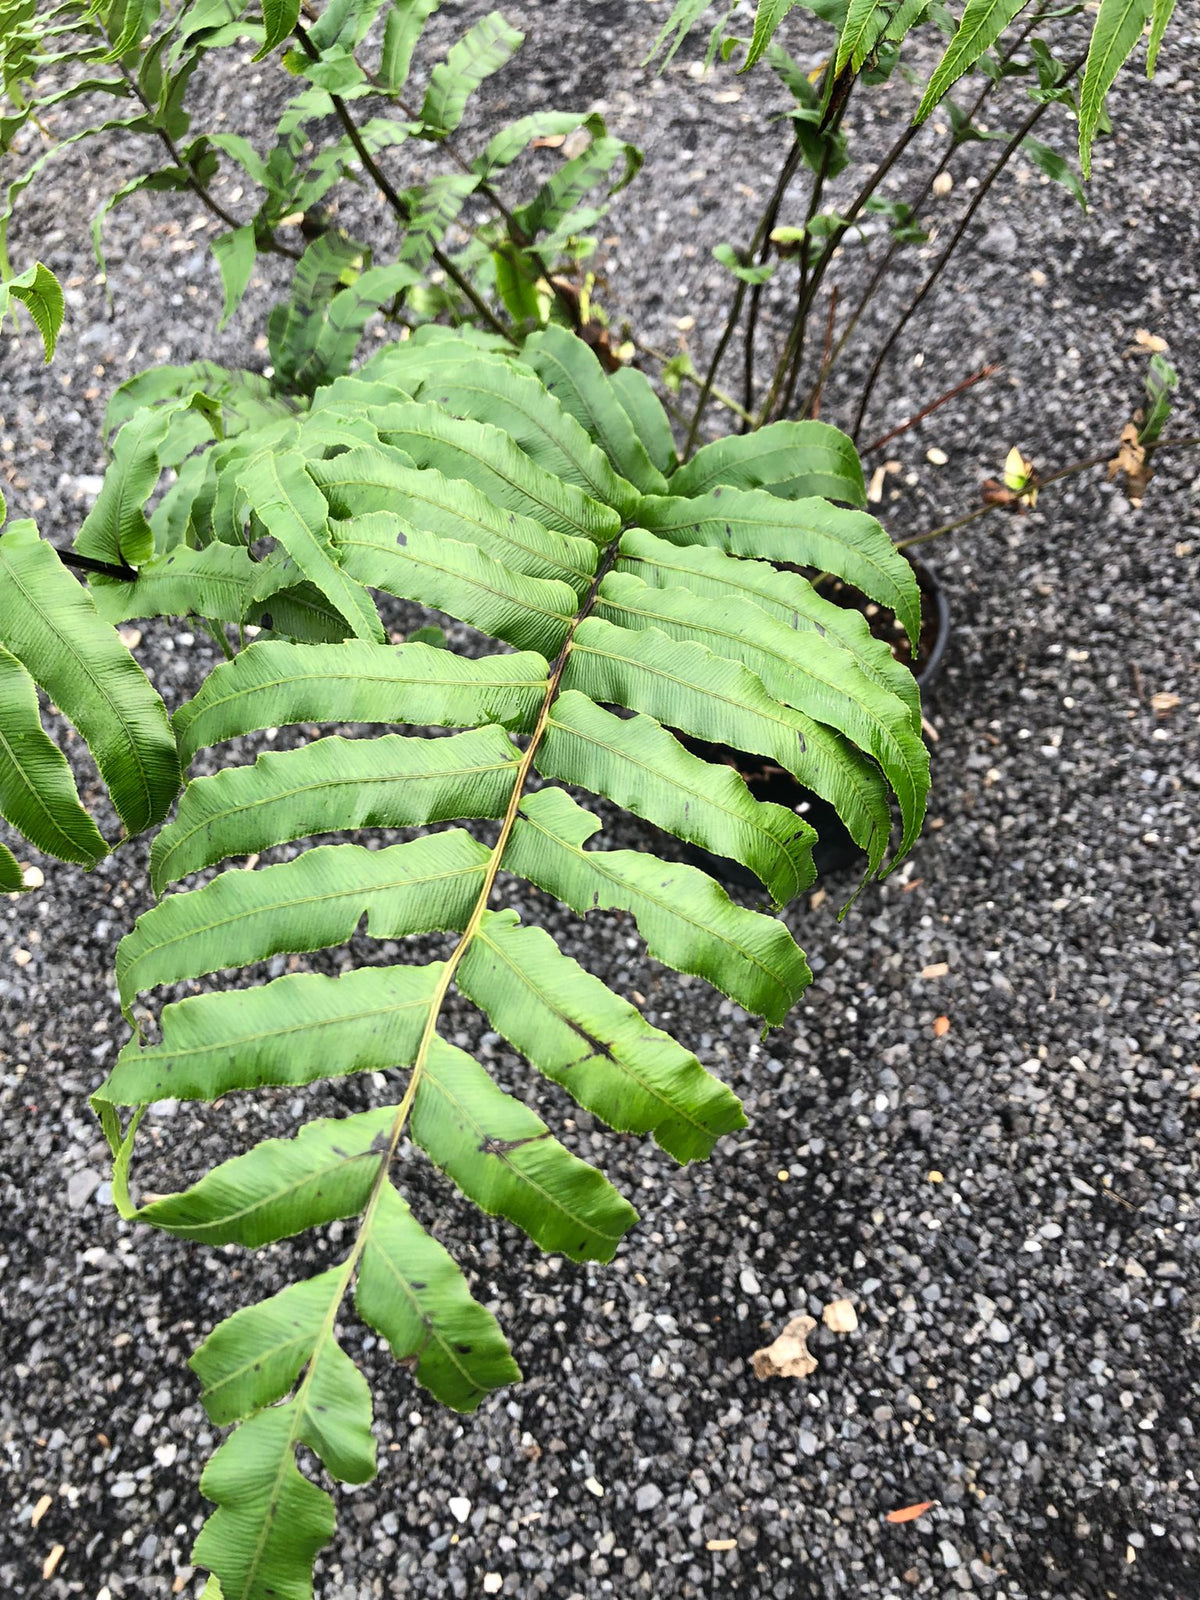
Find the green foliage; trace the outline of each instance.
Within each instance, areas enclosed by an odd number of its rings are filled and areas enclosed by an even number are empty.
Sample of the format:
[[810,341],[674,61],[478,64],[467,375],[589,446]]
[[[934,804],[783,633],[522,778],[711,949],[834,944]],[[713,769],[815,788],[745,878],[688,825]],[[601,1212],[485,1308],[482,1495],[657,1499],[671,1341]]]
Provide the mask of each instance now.
[[746,71],[753,67],[766,51],[777,29],[794,4],[794,0],[762,0],[756,11],[752,39],[741,71]]
[[0,843],[0,893],[20,893],[25,892],[26,887],[20,866],[10,850]]
[[39,262],[18,276],[0,279],[0,327],[7,313],[9,300],[13,299],[24,305],[37,327],[42,339],[47,363],[51,362],[64,318],[65,304],[62,288],[52,272]]
[[[939,24],[947,9],[925,0],[752,0],[745,0],[745,10],[753,12],[753,31],[742,70],[747,70],[764,56],[780,71],[779,27],[795,8],[814,13],[838,31],[832,74],[827,75],[822,111],[827,111],[834,86],[847,72],[871,81],[890,75],[889,50],[894,54],[909,36],[928,22]],[[1103,123],[1105,96],[1149,24],[1147,75],[1152,78],[1163,38],[1175,10],[1175,0],[1100,0],[1082,80],[1079,101],[1079,153],[1085,179],[1090,175],[1092,142]],[[945,99],[955,82],[974,69],[993,71],[996,67],[987,54],[1028,11],[1032,0],[965,0],[961,17],[922,98],[915,121],[924,121]],[[679,0],[648,57],[652,60],[670,38],[670,48],[659,64],[663,70],[708,7],[695,0]],[[739,41],[729,34],[723,56]],[[788,83],[800,97],[795,75]],[[723,32],[731,17],[718,27]]]
[[[100,119],[41,151],[10,182],[0,206],[0,315],[16,299],[32,314],[50,360],[63,315],[62,291],[41,264],[15,277],[3,249],[16,199],[69,144],[118,131],[158,144],[170,162],[138,171],[108,196],[92,222],[102,269],[106,217],[133,194],[190,192],[223,222],[212,247],[223,290],[222,324],[237,312],[262,253],[296,262],[286,297],[268,319],[269,378],[207,364],[142,373],[114,395],[108,418],[112,462],[71,551],[58,553],[20,522],[0,535],[0,814],[37,850],[93,866],[109,851],[58,743],[48,736],[38,691],[79,731],[128,836],[151,828],[150,881],[159,902],[140,918],[117,952],[120,1004],[133,1032],[93,1101],[114,1155],[114,1196],[122,1213],[180,1238],[250,1252],[334,1222],[346,1244],[340,1262],[238,1312],[211,1332],[192,1359],[211,1423],[231,1430],[203,1472],[213,1511],[194,1547],[208,1600],[308,1600],[317,1553],[334,1533],[334,1501],[307,1473],[365,1483],[376,1472],[370,1394],[339,1330],[352,1309],[439,1402],[469,1412],[520,1374],[492,1313],[400,1193],[419,1151],[467,1198],[578,1262],[609,1260],[637,1216],[607,1177],[570,1152],[534,1111],[442,1036],[447,998],[455,991],[538,1073],[625,1134],[650,1135],[678,1162],[706,1158],[722,1135],[745,1124],[738,1099],[679,1044],[503,902],[512,879],[580,914],[618,911],[635,926],[650,955],[780,1025],[812,978],[802,950],[777,912],[812,884],[814,831],[792,809],[759,799],[733,766],[697,753],[704,745],[766,761],[828,801],[882,876],[918,838],[930,785],[916,682],[858,614],[823,600],[807,574],[821,572],[893,611],[915,646],[921,601],[909,566],[866,509],[862,467],[850,438],[820,420],[776,421],[683,453],[646,378],[629,367],[608,376],[587,346],[559,325],[571,307],[555,274],[585,261],[606,202],[637,174],[641,157],[597,117],[539,111],[495,131],[478,152],[456,143],[472,94],[514,57],[522,35],[495,12],[476,23],[432,68],[421,102],[405,97],[432,0],[331,0],[318,16],[297,2],[110,0],[63,13],[37,0],[0,0],[0,153],[29,151],[26,132],[48,109],[80,100]],[[816,176],[804,220],[770,216],[747,248],[719,244],[714,254],[751,305],[777,269],[770,248],[802,261],[802,318],[856,214],[820,209],[821,186],[850,161],[842,115],[857,84],[885,80],[908,39],[934,25],[948,39],[915,118],[946,103],[954,148],[969,138],[1016,146],[1083,201],[1068,161],[1030,134],[984,131],[947,97],[957,80],[1030,77],[1030,62],[1003,52],[1024,0],[967,0],[956,21],[930,0],[768,0],[729,9],[711,32],[708,59],[767,60],[791,98],[792,173],[803,163]],[[306,1126],[231,1157],[179,1192],[138,1205],[130,1183],[138,1123],[148,1105],[387,1073],[387,1103]],[[298,86],[275,129],[193,133],[187,95],[213,52],[249,43]],[[229,657],[170,718],[113,624],[158,615],[202,618]],[[1077,109],[1085,176],[1106,95],[1149,23],[1152,75],[1174,0],[1101,0]],[[756,905],[735,901],[701,869],[649,851],[625,850],[577,793],[747,869],[763,887]],[[378,941],[446,936],[441,959],[372,961],[334,977],[303,970],[254,985],[215,975],[343,946],[356,932]],[[333,224],[339,185],[360,181],[384,197],[396,239],[381,260]],[[812,82],[778,41],[797,5],[832,28],[830,60]],[[1075,108],[1072,73],[1040,38],[1030,41],[1035,106]],[[389,635],[389,597],[424,607],[471,630],[469,654],[449,649],[437,625]],[[569,139],[560,162],[519,200],[494,188],[530,146]],[[390,151],[416,140],[445,154],[445,168],[399,191],[386,175]],[[1141,446],[1160,440],[1178,377],[1159,355],[1150,364]],[[886,219],[892,249],[924,240],[920,198],[858,202]],[[665,67],[708,7],[678,0],[653,49]],[[405,317],[413,336],[382,346],[354,371],[362,334],[375,316]],[[223,173],[254,190],[253,211],[235,216],[212,189]],[[788,352],[759,423],[789,406]],[[0,843],[0,893],[23,889],[21,865]],[[667,365],[665,387],[696,377],[686,355]],[[170,984],[203,991],[159,1004]],[[279,728],[309,731],[266,748]]]
[[1105,98],[1121,67],[1133,51],[1154,11],[1159,11],[1162,25],[1155,28],[1160,41],[1170,13],[1153,0],[1101,0],[1085,66],[1079,97],[1079,145],[1081,162],[1085,178],[1090,176],[1091,148],[1104,108]]
[[452,47],[445,61],[435,65],[421,111],[421,120],[426,136],[446,135],[455,131],[462,120],[469,98],[484,80],[505,65],[522,43],[523,35],[510,27],[498,13],[493,12],[472,27],[460,42]]
[[916,121],[922,121],[938,105],[955,82],[968,71],[997,40],[1017,15],[1026,8],[1029,0],[968,0],[958,29],[929,84],[916,114]]
[[710,0],[678,0],[674,8],[642,64],[647,65],[657,57],[664,46],[670,39],[670,47],[660,63],[660,71],[667,67],[697,21],[709,8]]
[[113,629],[102,621],[90,596],[28,522],[13,523],[0,536],[0,680],[0,813],[41,852],[90,867],[106,855],[109,847],[82,804],[65,757],[41,727],[36,688],[41,687],[79,733],[95,761],[119,818],[131,836],[162,820],[178,788],[180,768],[163,704]]
[[835,72],[840,73],[849,65],[855,73],[859,71],[882,37],[891,19],[893,7],[889,0],[849,0],[835,59]]
[[841,129],[828,126],[823,98],[807,75],[786,51],[775,43],[766,50],[766,61],[786,87],[796,103],[789,115],[806,164],[814,172],[824,171],[827,177],[837,176],[848,164],[847,138]]
[[1138,434],[1138,442],[1145,447],[1158,442],[1173,408],[1175,392],[1179,385],[1179,372],[1161,353],[1155,352],[1151,357],[1145,381],[1146,403],[1144,418]]
[[742,282],[752,285],[760,285],[769,281],[775,270],[772,263],[753,263],[745,261],[732,244],[722,243],[714,248],[713,255],[716,260]]
[[[546,111],[497,130],[481,153],[460,151],[455,140],[469,102],[482,83],[510,61],[523,39],[497,12],[480,20],[434,64],[420,105],[406,98],[413,57],[437,0],[391,0],[380,39],[371,30],[382,0],[332,0],[312,24],[302,18],[298,0],[273,0],[259,14],[240,0],[209,0],[165,9],[155,0],[104,0],[95,7],[55,9],[50,0],[5,0],[0,7],[0,154],[16,157],[38,150],[0,196],[0,312],[10,294],[26,301],[51,349],[61,318],[61,295],[44,267],[14,280],[4,251],[8,225],[20,194],[68,147],[110,134],[137,135],[138,170],[105,198],[92,221],[93,246],[103,272],[103,229],[110,214],[134,194],[191,192],[224,226],[211,241],[224,292],[222,325],[236,313],[262,253],[298,261],[291,295],[272,320],[272,354],[280,385],[307,393],[348,368],[368,318],[407,307],[409,321],[446,311],[503,328],[507,313],[521,330],[546,322],[555,303],[548,278],[578,265],[593,247],[587,231],[603,216],[607,197],[631,178],[641,161],[634,148],[608,136],[601,118]],[[187,98],[192,80],[216,69],[220,53],[250,43],[300,81],[274,130],[194,132]],[[373,263],[364,245],[341,234],[329,220],[339,187],[367,179],[385,195],[397,232],[391,259]],[[493,185],[534,141],[575,134],[563,164],[523,200],[503,199]],[[387,178],[388,152],[414,140],[446,150],[456,167],[399,192]],[[50,109],[78,100],[86,123],[54,144],[28,138]],[[228,175],[255,195],[252,212],[235,217],[221,200],[220,177]],[[369,96],[373,115],[356,119],[354,103]],[[427,281],[435,267],[443,281],[434,292]],[[532,288],[514,304],[513,284]]]
[[[666,965],[701,978],[771,1025],[780,1023],[811,979],[807,962],[781,918],[735,901],[700,868],[601,842],[602,820],[563,787],[592,793],[756,874],[773,909],[811,884],[813,830],[785,807],[756,799],[734,767],[701,759],[681,735],[763,755],[830,800],[880,872],[898,805],[900,857],[919,831],[929,781],[915,683],[858,617],[821,600],[799,568],[836,572],[916,623],[916,583],[863,503],[863,475],[850,441],[822,423],[787,424],[710,445],[679,466],[665,414],[637,375],[609,379],[585,343],[552,326],[505,356],[477,337],[429,329],[282,408],[249,379],[205,365],[144,375],[115,396],[113,464],[76,544],[95,552],[88,593],[26,525],[0,538],[3,736],[5,813],[37,846],[89,862],[105,850],[37,716],[35,679],[80,726],[131,832],[159,822],[195,756],[282,727],[361,725],[358,738],[330,733],[189,779],[150,853],[156,904],[120,943],[116,983],[135,1031],[93,1099],[114,1152],[114,1193],[122,1212],[184,1239],[253,1250],[340,1219],[348,1242],[339,1263],[241,1311],[213,1330],[192,1359],[212,1423],[231,1427],[200,1483],[215,1508],[194,1549],[225,1598],[309,1597],[313,1558],[333,1533],[333,1500],[301,1470],[301,1446],[336,1480],[359,1484],[375,1473],[369,1390],[337,1332],[352,1307],[438,1400],[465,1412],[519,1375],[496,1322],[400,1193],[405,1166],[421,1151],[472,1201],[573,1260],[608,1261],[637,1215],[605,1177],[560,1144],[540,1117],[437,1031],[454,987],[522,1057],[614,1130],[651,1136],[679,1162],[701,1158],[745,1120],[737,1099],[698,1060],[503,901],[503,883],[521,878],[583,915],[619,909]],[[369,1071],[399,1075],[389,1102],[235,1154],[179,1193],[135,1205],[129,1169],[142,1108],[155,1099],[201,1100]],[[171,720],[103,618],[164,611],[274,629],[218,666]],[[342,944],[359,928],[376,941],[447,931],[446,956],[217,986],[161,1006],[151,1035],[142,1006],[166,986]],[[474,628],[481,644],[468,656],[419,641],[390,645],[376,609],[380,594],[428,605]],[[325,642],[285,623],[288,594],[322,611]],[[227,863],[290,843],[348,834],[247,871]],[[169,514],[147,509],[167,468],[176,474]],[[377,828],[423,830],[403,842],[368,848]],[[20,887],[15,859],[4,854],[0,885]],[[163,891],[213,867],[225,869],[194,887]],[[458,825],[491,821],[487,843]]]
[[1152,21],[1147,49],[1147,77],[1152,79],[1156,68],[1158,53],[1168,25],[1174,13],[1176,0],[1154,0]]

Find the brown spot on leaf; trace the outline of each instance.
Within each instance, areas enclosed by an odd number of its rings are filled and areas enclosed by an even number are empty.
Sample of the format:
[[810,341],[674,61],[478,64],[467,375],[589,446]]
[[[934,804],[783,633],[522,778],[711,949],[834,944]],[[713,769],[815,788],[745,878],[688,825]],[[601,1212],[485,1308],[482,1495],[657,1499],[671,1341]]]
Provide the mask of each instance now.
[[502,1155],[549,1137],[549,1130],[544,1130],[538,1134],[512,1139],[499,1139],[488,1137],[482,1140],[478,1147],[481,1153],[492,1155]]

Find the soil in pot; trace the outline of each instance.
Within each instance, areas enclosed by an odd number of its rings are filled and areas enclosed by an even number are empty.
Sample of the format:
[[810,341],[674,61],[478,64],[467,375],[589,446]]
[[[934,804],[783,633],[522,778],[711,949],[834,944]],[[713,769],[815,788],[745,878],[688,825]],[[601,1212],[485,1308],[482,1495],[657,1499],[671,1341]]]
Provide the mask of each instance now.
[[[684,744],[703,759],[735,766],[757,799],[774,802],[796,812],[818,832],[813,856],[820,876],[862,862],[863,854],[847,832],[832,805],[803,786],[792,774],[757,755],[686,737]],[[898,660],[913,670],[924,697],[941,669],[950,629],[949,605],[932,569],[916,558],[910,558],[921,594],[921,625],[914,668],[912,647],[904,630],[893,614],[841,580],[830,578],[817,582],[818,591],[834,603],[862,612],[873,634],[887,643]],[[759,888],[758,880],[740,864],[688,844],[685,851],[689,858],[729,884]],[[809,577],[807,569],[793,568]]]

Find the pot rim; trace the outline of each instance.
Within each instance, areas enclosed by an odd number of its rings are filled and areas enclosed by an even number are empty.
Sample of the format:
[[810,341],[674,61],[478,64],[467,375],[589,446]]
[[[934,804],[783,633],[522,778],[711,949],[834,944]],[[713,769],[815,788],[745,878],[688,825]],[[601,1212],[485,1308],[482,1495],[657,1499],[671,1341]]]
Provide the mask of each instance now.
[[935,637],[929,657],[922,669],[913,675],[923,691],[934,682],[943,667],[952,624],[952,614],[947,595],[934,568],[920,557],[901,552],[913,568],[919,586],[933,601],[936,619]]

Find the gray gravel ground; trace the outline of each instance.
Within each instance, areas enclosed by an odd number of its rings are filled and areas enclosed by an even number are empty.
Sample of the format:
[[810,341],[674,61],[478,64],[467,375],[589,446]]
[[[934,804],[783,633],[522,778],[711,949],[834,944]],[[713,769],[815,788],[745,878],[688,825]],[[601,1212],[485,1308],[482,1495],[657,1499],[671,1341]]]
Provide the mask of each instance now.
[[[910,864],[836,923],[842,881],[792,916],[818,977],[791,1023],[764,1040],[738,1008],[646,961],[627,925],[578,922],[516,890],[571,952],[687,1041],[745,1097],[753,1126],[701,1167],[678,1171],[654,1147],[605,1134],[538,1083],[538,1103],[635,1198],[644,1220],[612,1268],[593,1272],[550,1258],[470,1210],[415,1161],[409,1189],[503,1317],[528,1378],[465,1420],[440,1412],[372,1348],[363,1357],[377,1395],[380,1479],[341,1498],[341,1527],[317,1586],[324,1596],[776,1597],[929,1595],[1187,1600],[1198,1593],[1196,1111],[1200,956],[1194,854],[1200,769],[1196,689],[1197,457],[1167,458],[1141,514],[1095,474],[1077,479],[1024,520],[988,520],[937,552],[957,620],[946,670],[928,709],[937,730],[933,819]],[[146,901],[144,848],[135,845],[88,877],[48,863],[43,892],[4,909],[0,1257],[5,1358],[0,1429],[13,1518],[0,1541],[0,1582],[9,1594],[113,1600],[199,1591],[186,1557],[202,1508],[194,1483],[211,1444],[185,1355],[220,1316],[322,1260],[338,1235],[246,1258],[188,1247],[121,1224],[110,1207],[102,1144],[85,1102],[124,1034],[108,977],[114,943]],[[1049,466],[1105,447],[1133,405],[1145,356],[1128,354],[1139,326],[1166,337],[1191,391],[1200,379],[1200,137],[1196,122],[1197,18],[1182,4],[1155,90],[1129,76],[1114,98],[1118,133],[1099,153],[1091,220],[1018,170],[925,314],[877,404],[880,432],[987,359],[1005,358],[1007,373],[888,447],[903,464],[888,518],[904,533],[967,505],[1014,441]],[[703,356],[725,299],[711,244],[747,233],[782,135],[756,126],[778,101],[767,78],[690,78],[691,49],[661,82],[634,66],[666,8],[627,0],[571,6],[507,5],[531,33],[526,74],[496,80],[489,111],[604,101],[615,128],[646,145],[650,169],[620,205],[605,254],[611,305],[664,345],[688,313]],[[59,191],[26,205],[16,243],[73,279],[70,329],[54,366],[35,370],[29,337],[0,351],[0,448],[13,515],[36,511],[47,533],[69,535],[95,485],[101,405],[114,384],[148,362],[204,355],[261,364],[252,342],[269,283],[226,335],[213,335],[214,277],[189,206],[130,206],[110,230],[118,311],[109,321],[86,261],[86,219],[121,153],[63,165]],[[376,1089],[354,1080],[321,1094],[155,1117],[145,1177],[181,1175],[324,1108],[357,1109]],[[857,1332],[814,1334],[817,1371],[805,1381],[756,1382],[747,1358],[792,1316],[847,1296],[857,1309]],[[166,625],[148,628],[139,654],[171,703],[192,692],[211,660],[205,643]],[[511,1087],[528,1073],[462,1008],[451,1023]],[[242,71],[216,95],[233,126],[262,91]],[[928,1499],[941,1504],[918,1522],[889,1526],[886,1511]],[[854,366],[824,412],[845,417]],[[894,136],[882,118],[864,133],[879,150]],[[55,1544],[66,1548],[49,1582],[41,1566]],[[817,48],[799,22],[797,54]],[[346,957],[379,958],[361,939]]]

